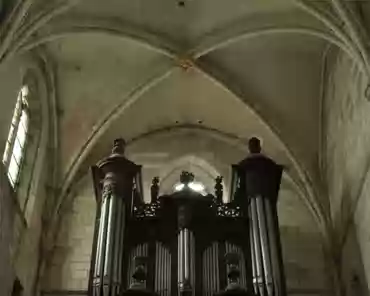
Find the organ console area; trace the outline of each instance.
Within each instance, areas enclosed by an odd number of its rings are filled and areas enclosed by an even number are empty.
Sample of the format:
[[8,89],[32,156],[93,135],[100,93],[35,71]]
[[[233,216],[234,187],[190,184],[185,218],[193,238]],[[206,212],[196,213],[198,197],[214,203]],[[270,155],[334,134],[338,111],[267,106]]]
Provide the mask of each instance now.
[[151,203],[144,203],[141,176],[141,166],[130,161],[124,155],[125,142],[121,139],[116,140],[111,154],[92,168],[97,205],[97,212],[89,284],[89,295],[94,296],[132,295],[193,296],[232,295],[286,296],[285,281],[276,206],[278,194],[283,168],[261,153],[261,147],[257,138],[252,138],[249,143],[250,154],[238,164],[232,166],[233,170],[230,202],[223,203],[223,177],[216,177],[214,194],[205,194],[193,189],[195,177],[191,172],[184,172],[179,176],[180,190],[175,190],[172,194],[159,196],[160,179],[154,178],[151,187]]

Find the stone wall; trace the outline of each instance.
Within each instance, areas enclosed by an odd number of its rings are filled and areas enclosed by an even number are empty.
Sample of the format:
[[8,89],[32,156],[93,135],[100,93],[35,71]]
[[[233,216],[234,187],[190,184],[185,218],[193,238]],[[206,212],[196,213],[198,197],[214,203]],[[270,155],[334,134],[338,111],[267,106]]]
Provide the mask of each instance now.
[[[48,130],[41,127],[37,126],[40,136],[40,142],[31,137],[29,139],[29,143],[39,152],[35,158],[35,153],[30,157],[26,157],[23,168],[26,167],[31,160],[34,165],[35,169],[32,175],[28,172],[22,171],[21,182],[27,177],[28,181],[24,184],[25,188],[31,188],[30,192],[32,203],[27,207],[20,207],[20,199],[19,190],[24,189],[22,183],[18,187],[15,193],[9,184],[1,162],[1,170],[0,174],[1,184],[1,194],[0,210],[5,213],[1,217],[2,223],[2,228],[0,232],[2,237],[2,243],[9,243],[10,236],[12,235],[11,250],[2,249],[1,252],[0,260],[12,260],[0,263],[1,269],[1,273],[6,271],[7,279],[0,279],[0,287],[1,291],[0,295],[5,296],[10,295],[9,287],[11,288],[14,278],[18,278],[24,290],[23,295],[26,296],[34,294],[35,281],[37,277],[37,270],[39,254],[39,245],[41,229],[41,220],[43,203],[45,196],[45,179],[42,175],[45,163],[45,157],[47,150],[44,144],[47,142]],[[21,87],[24,73],[25,59],[17,57],[0,65],[0,87],[2,97],[0,107],[0,154],[2,157],[9,130],[18,94]],[[39,109],[42,110],[42,119],[46,126],[48,120],[44,111],[47,107],[46,105]],[[37,98],[40,102],[44,95],[45,97],[45,92],[39,92]],[[12,219],[12,223],[3,224],[6,219]],[[25,216],[26,211],[29,218],[26,222]],[[11,253],[11,258],[7,255],[7,251]],[[13,209],[9,208],[11,200]]]
[[305,293],[313,295],[329,295],[330,287],[326,271],[326,263],[323,252],[321,235],[318,231],[316,224],[306,207],[293,188],[283,186],[280,191],[278,207],[278,211],[284,264],[288,289],[291,295],[304,295]]
[[[28,73],[33,77],[32,92],[32,100],[29,96],[29,106],[31,111],[29,134],[25,156],[18,186],[13,194],[13,200],[16,211],[13,221],[13,225],[8,225],[9,229],[1,229],[4,235],[10,231],[13,235],[13,239],[11,268],[7,269],[0,263],[1,271],[6,271],[13,280],[16,276],[23,287],[23,296],[35,296],[38,273],[39,259],[42,255],[40,241],[44,225],[42,220],[45,197],[54,198],[45,190],[49,184],[49,173],[47,169],[47,160],[50,150],[49,136],[50,136],[48,94],[45,83],[40,75],[28,72],[30,65],[28,56],[20,57],[18,56],[0,65],[0,86],[2,98],[0,104],[0,153],[2,157],[7,138],[18,93],[24,83],[29,84],[31,80],[27,79]],[[1,279],[0,289],[6,286]],[[0,175],[6,179],[1,184],[7,183],[7,176]],[[7,293],[0,293],[1,296],[7,296]],[[3,209],[1,204],[0,209]]]
[[13,235],[14,221],[16,214],[15,204],[14,199],[9,182],[3,168],[2,163],[0,166],[0,255],[0,267],[1,265],[0,274],[0,295],[10,295],[13,281],[14,277],[14,273],[12,261],[13,261],[14,245],[14,237]]
[[[370,282],[369,229],[368,231],[370,205],[367,198],[370,191],[366,177],[370,164],[369,152],[370,142],[370,102],[365,98],[369,93],[367,80],[350,58],[342,52],[337,53],[332,50],[328,62],[328,72],[326,92],[324,107],[325,161],[326,159],[325,171],[328,187],[328,191],[331,204],[331,214],[334,226],[342,247],[343,262],[342,271],[344,275],[349,273],[349,266],[343,264],[354,260],[361,249],[361,258],[358,260],[364,264],[368,286]],[[359,248],[348,247],[349,236],[352,238],[354,244],[359,243]],[[353,221],[355,227],[351,230],[350,226]],[[342,283],[346,288],[351,283]]]
[[46,294],[52,291],[69,290],[74,291],[87,290],[93,237],[96,206],[95,195],[94,195],[92,182],[89,174],[82,182],[77,194],[70,203],[65,205],[63,212],[56,243],[43,278],[43,284],[42,289]]
[[[11,186],[5,171],[1,162],[0,167],[0,255],[0,267],[0,295],[5,296],[10,295],[14,280],[18,278],[24,290],[24,295],[32,295],[32,291],[36,276],[37,260],[39,256],[38,251],[39,233],[33,224],[27,224],[23,213],[19,205],[16,193]],[[39,211],[42,209],[39,206]]]
[[[27,221],[27,228],[20,234],[18,241],[17,253],[15,258],[14,265],[17,277],[19,278],[24,288],[23,296],[34,296],[36,292],[40,260],[43,255],[41,252],[41,238],[44,227],[42,219],[42,215],[44,202],[47,196],[45,184],[45,179],[47,174],[44,170],[43,175],[40,181],[41,185],[36,194],[34,204],[32,205],[30,217]],[[25,219],[24,212],[23,213],[23,219]]]
[[369,130],[370,122],[370,105],[365,96],[367,89],[367,81],[349,57],[340,53],[332,55],[329,62],[330,66],[329,71],[324,109],[325,111],[324,124],[326,139],[325,138],[326,154],[326,173],[328,184],[331,203],[332,215],[335,222],[339,224],[345,211],[352,202],[358,199],[363,179],[369,165],[369,157],[370,134]]
[[[367,284],[368,290],[366,295],[370,294],[369,289],[370,291],[370,227],[369,229],[370,222],[370,201],[369,197],[370,191],[370,176],[368,175],[364,184],[362,192],[359,198],[355,213],[352,219],[352,227],[356,239],[358,243],[358,247],[361,251],[362,267],[365,272],[365,277]],[[348,240],[350,240],[352,236],[349,236]]]
[[349,228],[346,241],[343,248],[342,257],[342,264],[343,268],[342,273],[342,280],[343,288],[347,295],[366,296],[368,295],[367,283],[363,265],[361,252],[359,242],[357,235],[357,228],[355,224],[351,224],[350,228]]

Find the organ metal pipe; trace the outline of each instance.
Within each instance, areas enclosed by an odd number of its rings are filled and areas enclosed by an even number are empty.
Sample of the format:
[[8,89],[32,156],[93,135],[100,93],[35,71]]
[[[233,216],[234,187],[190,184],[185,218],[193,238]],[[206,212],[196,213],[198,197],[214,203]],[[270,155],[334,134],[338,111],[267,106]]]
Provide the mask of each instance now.
[[270,245],[272,269],[274,282],[274,287],[276,292],[278,296],[281,290],[280,285],[281,278],[279,265],[278,252],[276,245],[275,238],[276,235],[275,230],[275,226],[273,220],[273,215],[271,207],[269,200],[265,200],[266,215],[267,219],[267,223],[269,231],[269,238],[270,242],[272,242]]
[[100,276],[106,279],[104,283],[107,287],[109,295],[116,295],[120,289],[120,279],[119,275],[121,272],[123,262],[118,259],[122,258],[122,250],[124,226],[124,212],[121,211],[125,209],[124,203],[117,195],[111,192],[109,196],[105,198],[104,206],[103,208],[105,224],[102,228],[104,234],[105,232],[105,238],[101,237],[99,238],[100,242],[98,256],[100,256],[99,263],[97,264],[103,272]]
[[270,246],[268,238],[268,234],[266,222],[266,218],[264,204],[262,197],[258,196],[256,199],[257,212],[260,235],[261,247],[263,263],[265,280],[266,289],[269,296],[272,296],[273,292],[273,285],[271,265],[270,252]]
[[119,214],[121,210],[122,204],[122,200],[118,198],[116,201],[116,228],[115,237],[116,241],[114,253],[114,258],[116,258],[113,263],[113,271],[112,273],[114,282],[117,283],[119,279],[119,267],[118,260],[116,260],[120,257],[121,243],[121,238],[122,218],[123,215]]
[[243,288],[247,289],[247,275],[246,270],[245,259],[244,254],[241,248],[238,247],[238,251],[240,255],[239,267],[240,271],[240,284]]
[[256,264],[256,256],[254,246],[254,236],[253,227],[252,216],[251,207],[249,207],[249,217],[251,222],[250,223],[249,231],[250,239],[250,249],[251,255],[252,275],[252,281],[255,295],[258,291],[257,277]]
[[181,255],[180,260],[181,264],[180,266],[181,274],[180,281],[181,279],[181,284],[183,284],[185,280],[185,259],[184,240],[184,233],[185,232],[181,231],[180,238],[180,247]]
[[[280,237],[276,207],[284,167],[262,153],[261,141],[257,137],[252,137],[248,143],[249,155],[232,168],[240,181],[239,194],[235,194],[235,198],[244,210],[248,209],[244,206],[249,206],[251,213],[251,225],[250,230],[252,234],[250,238],[251,244],[254,246],[250,252],[251,261],[254,259],[255,272],[252,265],[251,273],[256,275],[258,286],[258,293],[262,295],[273,296],[287,296],[286,291]],[[271,209],[268,211],[267,203]],[[275,269],[279,270],[278,274]]]
[[210,291],[213,291],[214,287],[215,289],[214,273],[212,272],[213,270],[213,265],[214,253],[214,249],[211,245],[210,252],[210,266],[211,268],[209,272],[210,282]]
[[164,266],[163,271],[163,276],[164,280],[163,282],[164,284],[162,290],[163,288],[163,292],[164,296],[167,292],[166,292],[168,285],[169,276],[168,275],[168,257],[165,251],[165,249],[162,250]]
[[[178,261],[180,266],[178,268],[179,271],[178,276],[179,277],[178,282],[179,287],[180,291],[187,291],[187,294],[190,290],[188,289],[191,288],[194,284],[193,280],[196,280],[192,275],[194,272],[195,267],[193,259],[194,254],[192,254],[194,250],[192,246],[193,242],[192,233],[186,228],[180,229],[178,243],[179,241],[178,250],[178,257],[179,255]],[[191,293],[195,293],[193,289]]]
[[102,248],[105,224],[106,208],[106,198],[104,198],[102,202],[102,207],[100,221],[98,239],[95,266],[95,275],[96,277],[100,275],[100,268],[102,256]]
[[211,260],[211,251],[209,248],[207,251],[207,264],[208,270],[206,270],[207,286],[208,291],[209,295],[211,295],[212,287],[212,285],[210,276]]
[[114,218],[115,216],[115,221],[116,227],[114,233],[114,239],[113,258],[115,258],[112,263],[112,279],[115,286],[117,282],[117,259],[119,254],[118,249],[119,245],[119,241],[120,235],[119,237],[120,230],[119,232],[120,222],[120,214],[119,216],[118,212],[120,209],[120,199],[115,199],[116,204],[114,208],[115,213]]
[[189,238],[190,262],[190,275],[192,291],[192,294],[193,296],[196,291],[196,277],[195,279],[196,271],[196,266],[195,262],[196,258],[195,241],[194,235],[192,231],[188,230],[189,234]]
[[106,240],[109,224],[108,226],[109,210],[109,206],[108,208],[109,203],[110,195],[106,193],[103,196],[104,201],[103,203],[105,215],[104,216],[104,222],[103,220],[101,247],[99,251],[100,255],[100,259],[98,263],[99,267],[98,283],[99,287],[98,291],[99,295],[104,295],[104,265],[107,258],[105,258],[105,251],[107,247],[106,244]]
[[117,247],[118,251],[117,264],[117,271],[118,269],[117,276],[117,281],[119,281],[122,279],[123,271],[123,267],[121,263],[122,261],[123,263],[124,253],[124,246],[123,248],[124,240],[125,228],[125,224],[126,206],[124,201],[122,199],[121,203],[120,212],[119,210],[120,220],[119,228],[120,230],[119,240],[119,244]]
[[214,275],[216,283],[216,291],[219,291],[220,289],[220,282],[218,281],[218,277],[217,277],[219,273],[220,269],[219,263],[218,259],[219,247],[217,243],[214,243],[213,246],[214,250],[215,248],[214,260],[215,270]]
[[131,281],[132,265],[132,261],[131,263],[132,259],[134,250],[131,250],[129,256],[128,255],[127,270],[127,274],[125,275],[127,279],[127,285],[129,286],[131,285]]
[[163,279],[164,277],[163,285],[162,290],[163,288],[163,293],[165,296],[168,292],[167,291],[170,283],[169,282],[169,277],[170,279],[168,272],[169,265],[168,264],[168,257],[166,251],[167,250],[163,248],[162,251],[162,255],[164,264],[163,271]]
[[165,280],[163,276],[163,250],[162,247],[159,251],[159,268],[158,272],[161,279],[159,283],[159,290],[160,290],[162,295],[163,295],[164,285],[164,280]]
[[[220,288],[219,277],[218,252],[218,243],[214,243],[204,251],[202,260],[203,262],[202,272],[203,276],[203,295],[207,296],[211,296],[215,294]],[[225,243],[227,249],[229,249],[229,244]]]
[[171,294],[171,279],[173,275],[171,273],[171,260],[172,260],[170,252],[166,249],[166,252],[168,260],[168,265],[166,279],[167,277],[167,283],[166,287],[167,291],[167,295],[170,296]]
[[[164,265],[164,256],[163,247],[160,252],[160,268],[162,277],[163,277]],[[165,278],[163,278],[164,280],[161,281],[161,290],[164,291],[164,286],[165,288],[164,282],[165,282]]]
[[161,295],[160,290],[160,275],[158,271],[159,269],[159,257],[160,247],[158,242],[156,242],[155,247],[156,245],[155,260],[155,270],[154,287],[155,291],[160,295]]
[[97,195],[97,200],[101,200],[100,207],[100,219],[98,226],[97,235],[95,239],[93,254],[97,254],[92,262],[91,270],[95,271],[91,275],[89,282],[93,287],[88,289],[93,292],[94,296],[112,296],[120,293],[126,280],[123,276],[123,263],[125,255],[124,238],[125,231],[126,211],[127,206],[131,207],[133,186],[133,181],[141,168],[124,157],[124,153],[125,143],[123,139],[118,139],[114,141],[114,146],[110,155],[99,162],[93,169],[93,178],[95,189]]
[[189,231],[188,229],[184,229],[184,277],[185,281],[190,281],[190,242]]
[[[217,269],[214,273],[213,270],[215,270],[215,262],[218,262],[218,253],[214,253],[212,257],[210,259],[211,274],[212,278],[212,283],[210,287],[210,295],[214,295],[214,292],[218,290],[217,287],[216,282],[218,282],[218,274]],[[213,250],[214,252],[215,249],[212,245],[211,250]]]
[[203,254],[203,265],[202,269],[203,277],[203,293],[207,296],[208,296],[208,290],[207,275],[208,265],[207,254],[207,250],[205,250]]
[[119,227],[119,214],[117,206],[117,202],[118,200],[117,196],[113,195],[111,203],[112,205],[112,218],[111,222],[113,226],[112,228],[111,237],[111,242],[110,240],[111,246],[110,255],[108,267],[108,272],[110,275],[110,283],[111,295],[115,295],[118,289],[118,282],[116,279],[116,270],[117,254],[117,250],[119,246],[119,237],[117,234],[119,230],[118,225]]
[[203,267],[205,275],[203,280],[205,281],[206,285],[206,295],[211,295],[212,288],[212,247],[208,247],[205,252],[205,264],[207,264]]
[[107,247],[106,244],[107,237],[109,225],[108,223],[109,219],[109,201],[110,197],[108,196],[104,198],[104,203],[105,213],[103,225],[102,234],[102,241],[100,253],[99,272],[99,276],[102,278],[104,275],[104,266],[106,258],[105,257],[105,251]]
[[114,205],[115,197],[113,194],[109,199],[109,209],[108,222],[107,235],[106,244],[107,242],[105,256],[106,259],[104,263],[104,275],[108,275],[109,267],[113,259],[111,255],[113,246],[112,242],[114,231],[115,226],[113,222],[114,216]]
[[265,286],[263,274],[263,268],[261,246],[259,236],[260,238],[260,233],[258,225],[258,221],[257,210],[256,202],[255,198],[251,198],[251,208],[252,218],[253,230],[254,244],[256,268],[256,279],[258,286],[258,290],[260,295],[263,296],[265,295]]
[[183,230],[181,230],[178,235],[178,271],[179,269],[178,278],[178,282],[181,286],[184,281],[184,255],[183,236]]
[[164,264],[163,271],[163,276],[164,280],[163,283],[163,287],[162,287],[164,295],[167,293],[166,291],[168,287],[169,282],[168,267],[169,269],[168,262],[168,257],[165,251],[165,249],[162,249],[162,255]]
[[208,270],[206,271],[207,277],[208,287],[208,291],[209,295],[212,295],[212,287],[213,289],[212,282],[211,272],[212,262],[212,251],[210,247],[207,251],[207,257],[208,265],[207,263]]

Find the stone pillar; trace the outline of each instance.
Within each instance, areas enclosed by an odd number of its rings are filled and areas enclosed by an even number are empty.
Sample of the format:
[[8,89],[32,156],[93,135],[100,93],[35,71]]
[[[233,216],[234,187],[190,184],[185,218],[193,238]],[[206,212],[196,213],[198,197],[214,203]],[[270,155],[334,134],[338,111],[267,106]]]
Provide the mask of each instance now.
[[95,191],[97,196],[98,206],[98,212],[93,249],[93,255],[91,267],[89,294],[95,296],[110,296],[117,295],[123,291],[124,287],[125,271],[125,256],[126,252],[125,247],[126,222],[132,211],[135,183],[136,177],[141,167],[126,159],[124,155],[124,149],[125,143],[123,139],[119,139],[114,141],[114,146],[111,155],[99,162],[93,169]]
[[286,296],[286,288],[279,229],[277,210],[277,200],[283,168],[267,157],[262,154],[259,140],[253,137],[249,142],[250,155],[234,167],[239,181],[239,188],[235,198],[240,200],[238,202],[248,208],[250,223],[250,244],[254,294],[262,296]]

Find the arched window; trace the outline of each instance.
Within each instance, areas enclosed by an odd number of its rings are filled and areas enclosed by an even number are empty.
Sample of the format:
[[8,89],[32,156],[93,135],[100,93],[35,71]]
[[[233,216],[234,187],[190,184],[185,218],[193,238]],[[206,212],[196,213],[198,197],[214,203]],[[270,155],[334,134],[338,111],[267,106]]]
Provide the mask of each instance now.
[[29,124],[29,115],[27,98],[28,94],[28,86],[23,86],[18,95],[16,104],[6,144],[3,156],[3,163],[6,169],[9,180],[14,189],[19,180],[22,162],[24,157],[27,137]]

